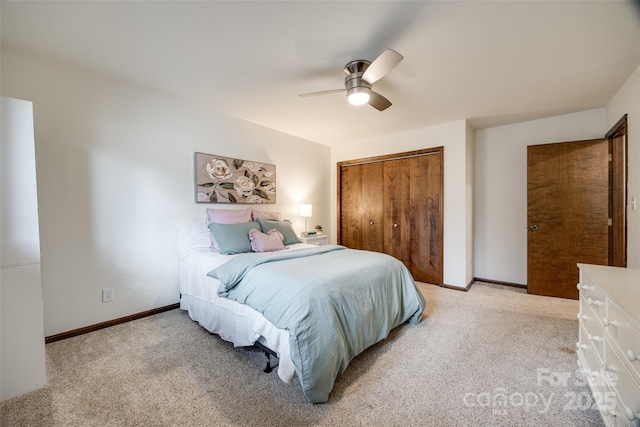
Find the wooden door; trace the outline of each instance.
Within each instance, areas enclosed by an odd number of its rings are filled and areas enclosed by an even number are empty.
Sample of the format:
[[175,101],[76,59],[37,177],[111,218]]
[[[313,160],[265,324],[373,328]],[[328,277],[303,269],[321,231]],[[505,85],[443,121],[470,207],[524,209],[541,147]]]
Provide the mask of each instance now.
[[528,293],[577,299],[578,269],[576,263],[586,263],[607,265],[609,256],[609,232],[608,228],[609,208],[609,144],[607,139],[529,146],[527,151],[528,201],[528,226],[527,269]]
[[338,237],[338,242],[343,245],[353,249],[362,249],[362,187],[361,183],[362,169],[357,165],[352,166],[345,166],[339,167],[340,175],[340,181],[339,186],[340,192],[339,196],[340,206],[340,211]]
[[625,114],[612,128],[605,136],[609,139],[611,157],[610,166],[610,217],[612,220],[612,224],[609,235],[609,266],[627,267],[627,229],[626,225],[627,193],[627,117]]
[[410,205],[410,161],[407,157],[403,159],[389,160],[384,162],[384,181],[383,185],[384,203],[384,252],[402,261],[408,269],[411,269],[411,228]]
[[402,261],[417,281],[443,285],[443,158],[442,147],[437,148],[342,162],[338,163],[338,243],[354,249],[364,249],[386,253]]
[[443,285],[443,223],[442,219],[443,203],[443,171],[442,150],[435,153],[410,158],[410,188],[409,192],[410,208],[410,270],[415,280],[435,284]]
[[360,164],[361,172],[362,210],[362,249],[379,252],[384,252],[384,247],[383,202],[384,198],[383,189],[383,162],[380,162]]

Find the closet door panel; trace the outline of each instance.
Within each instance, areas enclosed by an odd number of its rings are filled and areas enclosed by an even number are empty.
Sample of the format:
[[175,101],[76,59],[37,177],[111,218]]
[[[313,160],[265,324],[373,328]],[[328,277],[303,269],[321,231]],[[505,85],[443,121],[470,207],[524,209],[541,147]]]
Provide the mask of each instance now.
[[442,208],[442,186],[443,166],[441,153],[410,158],[410,191],[411,245],[410,253],[411,255],[410,268],[415,280],[435,284],[442,284],[443,251],[441,246],[442,238],[442,224],[440,220]]
[[443,152],[442,147],[354,160],[338,163],[340,193],[338,199],[339,243],[348,247],[386,253],[402,261],[417,281],[443,285],[443,218]]
[[384,252],[383,203],[384,199],[383,188],[383,162],[361,164],[362,174],[362,249],[380,252]]
[[346,246],[353,249],[362,249],[362,169],[357,166],[341,166],[340,201],[340,239],[339,244]]
[[384,252],[400,260],[410,269],[410,241],[411,237],[410,230],[410,205],[409,201],[410,183],[410,163],[409,159],[399,159],[384,162],[384,186],[383,190],[384,196]]

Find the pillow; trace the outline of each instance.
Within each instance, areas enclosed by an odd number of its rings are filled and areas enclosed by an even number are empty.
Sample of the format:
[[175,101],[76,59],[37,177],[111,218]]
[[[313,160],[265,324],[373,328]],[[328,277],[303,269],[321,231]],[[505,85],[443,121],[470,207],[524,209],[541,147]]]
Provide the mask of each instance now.
[[265,219],[258,218],[257,220],[263,233],[272,229],[275,229],[280,232],[283,236],[283,241],[284,245],[288,245],[302,242],[298,238],[298,237],[292,226],[291,222],[287,220],[283,220],[281,221],[277,220]]
[[209,249],[211,245],[210,238],[210,232],[206,225],[206,221],[204,218],[200,218],[188,223],[177,223],[176,225],[178,236],[178,248],[181,257],[184,257],[200,249]]
[[265,233],[260,232],[257,228],[252,228],[248,234],[252,249],[255,252],[266,252],[277,251],[287,249],[283,243],[283,236],[277,229],[272,229]]
[[252,221],[251,213],[252,209],[251,208],[243,209],[220,209],[206,208],[207,218],[207,223],[232,224],[246,223]]
[[[243,209],[220,209],[206,208],[207,220],[207,224],[215,223],[224,224],[235,224],[251,222],[252,221],[251,214],[251,208]],[[209,236],[210,242],[210,249],[213,251],[218,251],[219,249],[217,242],[214,236],[210,232]]]
[[248,252],[252,251],[251,243],[248,236],[248,233],[250,229],[259,227],[259,224],[255,222],[246,222],[248,223],[236,224],[227,224],[213,223],[209,224],[209,228],[214,236],[219,248],[219,252],[222,254],[234,254]]
[[252,212],[252,218],[254,221],[258,219],[259,218],[263,219],[267,219],[280,220],[281,216],[280,212],[270,211],[265,211],[253,209]]

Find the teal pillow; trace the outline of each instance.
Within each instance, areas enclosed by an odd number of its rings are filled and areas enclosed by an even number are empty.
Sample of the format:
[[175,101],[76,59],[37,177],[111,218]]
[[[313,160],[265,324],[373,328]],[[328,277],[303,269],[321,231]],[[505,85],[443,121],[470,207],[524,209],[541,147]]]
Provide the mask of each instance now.
[[213,223],[209,224],[209,228],[219,246],[219,252],[222,254],[235,254],[239,253],[252,252],[251,242],[248,233],[250,229],[261,227],[257,222],[248,222],[247,223],[233,224],[229,224]]
[[301,243],[295,231],[292,226],[291,222],[287,220],[278,220],[266,219],[258,218],[257,220],[263,233],[267,233],[269,230],[274,229],[278,230],[284,237],[283,242],[284,245],[288,245],[297,243]]

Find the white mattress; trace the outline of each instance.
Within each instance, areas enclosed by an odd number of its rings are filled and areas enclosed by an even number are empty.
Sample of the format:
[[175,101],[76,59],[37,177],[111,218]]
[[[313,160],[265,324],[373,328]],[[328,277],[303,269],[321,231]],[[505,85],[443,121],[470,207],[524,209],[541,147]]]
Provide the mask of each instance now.
[[[257,340],[275,352],[279,358],[278,375],[283,381],[290,383],[295,375],[295,371],[290,355],[288,331],[278,328],[270,322],[260,313],[248,306],[225,298],[218,297],[217,292],[220,282],[208,276],[207,273],[237,255],[222,255],[206,249],[197,249],[182,258],[180,274],[180,287],[181,297],[180,308],[188,312],[192,320],[196,321],[204,328],[237,346],[252,346]],[[306,244],[296,244],[290,246],[289,251],[314,246]]]

